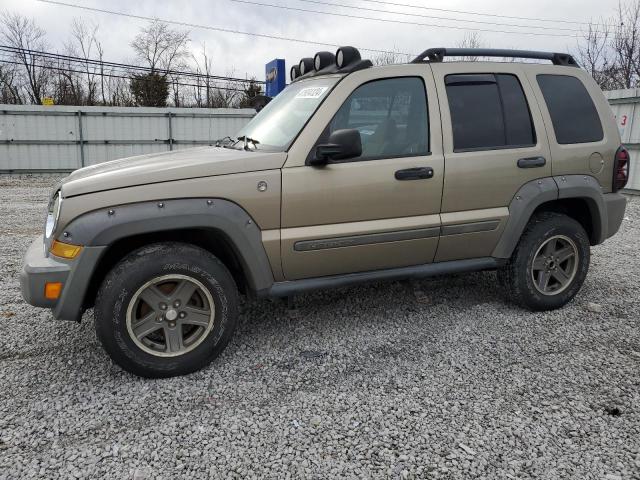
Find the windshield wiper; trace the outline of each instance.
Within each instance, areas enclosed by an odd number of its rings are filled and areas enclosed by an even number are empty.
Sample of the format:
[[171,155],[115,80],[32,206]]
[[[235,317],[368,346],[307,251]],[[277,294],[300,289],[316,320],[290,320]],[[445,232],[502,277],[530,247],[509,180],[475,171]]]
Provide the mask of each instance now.
[[257,146],[260,142],[247,136],[243,135],[244,136],[240,136],[236,139],[239,141],[243,141],[244,142],[243,149],[246,150],[251,150],[248,146],[249,143],[253,143],[254,149],[257,149]]
[[231,144],[233,144],[236,142],[233,138],[229,136],[225,136],[224,138],[216,140],[215,145],[215,147],[218,147],[231,148],[227,145]]

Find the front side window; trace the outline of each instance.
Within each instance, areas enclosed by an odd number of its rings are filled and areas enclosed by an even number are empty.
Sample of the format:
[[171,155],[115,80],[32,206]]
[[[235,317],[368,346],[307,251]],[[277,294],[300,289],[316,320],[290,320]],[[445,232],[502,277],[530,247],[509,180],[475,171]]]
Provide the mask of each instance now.
[[339,80],[337,77],[326,77],[297,82],[288,86],[251,120],[236,136],[245,136],[257,141],[259,150],[282,151],[287,149],[319,106]]
[[509,74],[454,74],[445,76],[445,82],[452,124],[454,151],[487,150],[505,148],[514,148],[535,145],[536,138],[530,112],[524,92],[516,76]]
[[572,144],[594,142],[603,140],[603,128],[597,110],[588,92],[580,80],[572,76],[547,74],[541,74],[536,76],[552,121],[557,142],[561,144]]
[[357,88],[342,105],[324,132],[319,141],[326,140],[333,131],[343,129],[356,129],[360,134],[362,146],[362,156],[352,160],[367,160],[396,157],[426,155],[429,151],[427,102],[424,83],[419,77],[403,77],[372,81]]

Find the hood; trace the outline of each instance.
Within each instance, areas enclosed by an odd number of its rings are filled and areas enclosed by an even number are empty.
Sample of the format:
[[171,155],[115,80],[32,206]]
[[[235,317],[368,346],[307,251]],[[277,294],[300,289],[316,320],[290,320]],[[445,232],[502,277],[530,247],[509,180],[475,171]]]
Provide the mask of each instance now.
[[248,151],[208,146],[125,158],[98,164],[77,170],[63,180],[62,187],[63,196],[68,197],[101,191],[147,184],[201,177],[223,175],[281,168],[286,160],[286,152],[261,152],[257,150]]

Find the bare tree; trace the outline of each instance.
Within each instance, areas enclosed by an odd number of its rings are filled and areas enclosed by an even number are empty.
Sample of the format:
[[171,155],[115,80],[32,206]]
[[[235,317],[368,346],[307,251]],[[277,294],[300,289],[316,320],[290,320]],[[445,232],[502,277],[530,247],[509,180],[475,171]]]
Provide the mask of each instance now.
[[47,94],[48,80],[48,61],[36,52],[46,50],[45,31],[37,25],[35,21],[19,14],[6,12],[0,18],[0,38],[3,44],[15,48],[10,58],[21,67],[17,72],[17,77],[22,77],[19,81],[20,96],[24,95],[31,103],[39,104]]
[[606,19],[602,18],[596,23],[591,22],[584,33],[582,40],[577,43],[577,61],[596,81],[602,89],[608,90],[622,87],[618,73],[618,69],[616,63],[614,55],[615,51],[613,47],[613,36],[611,32],[610,25],[613,19]]
[[152,22],[146,27],[142,28],[131,44],[132,47],[138,58],[147,63],[151,70],[164,73],[175,67],[189,56],[188,48],[189,38],[189,32],[173,29],[165,23],[156,20]]
[[619,3],[614,18],[602,18],[595,22],[590,23],[576,47],[576,57],[578,61],[593,77],[603,90],[607,90],[623,88],[632,88],[638,86],[640,82],[640,0],[631,0],[627,3]]
[[372,59],[372,63],[379,66],[381,65],[385,65],[403,63],[409,62],[411,59],[411,55],[401,53],[397,51],[395,46],[392,51],[384,52],[377,53]]
[[7,64],[3,65],[0,65],[0,103],[7,104],[20,104],[24,103],[21,96],[19,84],[16,79],[18,75],[16,66],[12,64]]
[[636,85],[640,71],[640,67],[637,62],[640,61],[640,0],[636,0],[632,3],[619,3],[617,15],[617,25],[614,31],[613,42],[613,47],[616,57],[616,73],[621,84],[622,88],[630,88]]
[[[197,106],[202,107],[211,107],[212,103],[213,85],[211,77],[213,66],[213,59],[207,54],[206,46],[203,42],[199,60],[194,54],[194,60],[196,67],[196,73],[200,75],[205,75],[203,80],[199,75],[197,78],[197,87],[195,87],[194,98]],[[201,89],[204,88],[204,99]]]
[[[138,59],[146,63],[151,70],[149,80],[146,84],[157,85],[155,75],[158,74],[163,77],[166,82],[171,85],[174,103],[178,107],[181,101],[178,78],[170,71],[173,69],[186,68],[186,60],[189,56],[188,46],[189,40],[189,31],[172,29],[168,24],[155,20],[142,29],[134,39],[131,45]],[[138,85],[144,85],[146,82],[139,82]],[[153,91],[160,91],[158,88]]]
[[[244,87],[243,82],[232,80],[228,80],[226,81],[220,81],[212,86],[209,104],[208,107],[213,108],[232,108],[237,107]],[[233,76],[233,72],[231,72],[228,76]]]
[[71,39],[66,45],[66,50],[68,55],[83,59],[79,62],[74,62],[77,70],[79,64],[82,74],[82,80],[77,77],[76,84],[76,90],[80,96],[77,100],[77,104],[94,105],[97,103],[99,82],[98,76],[101,70],[100,66],[91,61],[97,53],[103,50],[97,38],[98,25],[89,25],[83,20],[78,18],[74,18],[71,25]]
[[[458,48],[466,48],[475,49],[485,47],[484,41],[478,32],[466,32],[462,40],[456,43]],[[465,56],[460,58],[465,61],[478,61],[480,57],[476,56]]]

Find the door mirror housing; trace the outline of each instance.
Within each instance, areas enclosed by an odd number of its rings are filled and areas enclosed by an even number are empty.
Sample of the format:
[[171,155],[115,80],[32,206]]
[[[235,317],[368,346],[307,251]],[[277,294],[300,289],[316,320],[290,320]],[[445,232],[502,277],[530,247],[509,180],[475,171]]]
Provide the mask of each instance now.
[[321,144],[317,146],[314,158],[311,159],[310,164],[313,166],[324,166],[331,160],[343,160],[358,157],[362,155],[362,147],[360,134],[358,130],[354,129],[341,129],[332,132],[326,144]]

